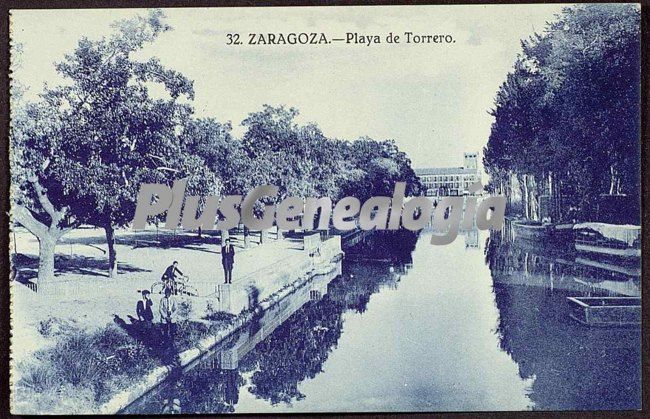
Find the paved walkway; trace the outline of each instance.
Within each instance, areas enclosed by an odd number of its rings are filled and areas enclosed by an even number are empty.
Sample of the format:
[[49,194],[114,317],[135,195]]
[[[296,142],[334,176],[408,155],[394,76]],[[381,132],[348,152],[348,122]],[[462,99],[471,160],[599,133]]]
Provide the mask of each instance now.
[[[149,289],[161,276],[165,268],[175,260],[179,261],[179,267],[196,285],[207,284],[212,287],[224,281],[220,252],[220,239],[214,235],[206,234],[200,239],[195,233],[174,234],[159,232],[134,233],[120,230],[117,235],[118,278],[110,279],[107,274],[106,245],[102,229],[80,229],[72,232],[57,246],[56,279],[49,292],[36,293],[17,281],[12,282],[12,299],[14,344],[20,349],[13,356],[23,358],[33,351],[52,342],[52,337],[65,328],[95,329],[113,322],[116,316],[126,321],[135,314],[135,307],[141,289]],[[291,265],[290,261],[308,260],[308,256],[302,250],[302,241],[290,239],[277,240],[272,232],[262,245],[255,243],[260,237],[254,236],[250,248],[243,249],[243,238],[241,234],[231,236],[236,247],[235,263],[233,273],[233,286],[241,285],[252,277],[259,277],[262,289],[270,289],[277,278],[263,273],[277,271]],[[38,244],[35,238],[27,232],[16,231],[16,246],[19,253],[19,276],[33,276],[37,264]],[[179,300],[189,302],[188,318],[200,318],[205,314],[210,298],[180,297]],[[154,296],[154,309],[157,308],[159,296]],[[49,327],[49,336],[44,336],[43,331]]]

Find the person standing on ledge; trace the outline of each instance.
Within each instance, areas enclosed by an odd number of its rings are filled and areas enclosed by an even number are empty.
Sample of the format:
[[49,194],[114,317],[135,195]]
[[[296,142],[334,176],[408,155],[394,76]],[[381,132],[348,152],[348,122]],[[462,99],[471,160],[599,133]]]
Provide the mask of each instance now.
[[235,256],[234,246],[230,242],[230,238],[226,238],[224,244],[221,248],[222,264],[224,270],[225,284],[232,284],[232,273],[234,262],[234,254]]

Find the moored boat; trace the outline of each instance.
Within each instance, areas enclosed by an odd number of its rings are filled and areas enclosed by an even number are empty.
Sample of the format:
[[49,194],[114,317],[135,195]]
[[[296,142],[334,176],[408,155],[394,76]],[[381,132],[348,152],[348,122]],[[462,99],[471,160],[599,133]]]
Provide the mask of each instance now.
[[640,324],[641,318],[641,299],[638,297],[567,297],[571,307],[570,317],[586,325],[593,326],[615,326],[636,325]]
[[640,277],[641,273],[641,269],[640,264],[628,263],[634,260],[626,259],[604,259],[599,258],[595,260],[587,257],[587,255],[582,255],[585,257],[579,257],[575,258],[575,262],[579,265],[586,266],[615,274],[620,274],[626,279],[630,277]]
[[548,225],[538,221],[528,220],[517,220],[512,222],[515,238],[519,238],[531,240],[546,240],[550,238],[550,230]]
[[574,236],[573,223],[543,223],[539,221],[527,220],[517,220],[512,222],[515,237],[531,240],[566,242],[573,242]]
[[630,225],[620,225],[590,222],[577,224],[572,228],[575,232],[575,247],[578,252],[594,253],[610,257],[633,258],[640,258],[641,254],[640,237],[640,226]]

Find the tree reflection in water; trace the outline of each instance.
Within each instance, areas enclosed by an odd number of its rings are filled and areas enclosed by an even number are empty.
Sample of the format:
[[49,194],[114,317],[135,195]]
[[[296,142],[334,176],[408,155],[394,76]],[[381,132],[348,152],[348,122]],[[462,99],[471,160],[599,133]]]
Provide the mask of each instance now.
[[257,346],[248,359],[254,364],[255,371],[252,376],[249,391],[256,396],[276,404],[281,402],[290,403],[305,397],[298,389],[298,384],[308,378],[313,378],[322,371],[322,366],[340,338],[343,325],[342,316],[345,311],[352,310],[361,313],[365,311],[371,295],[377,292],[383,287],[396,288],[401,274],[405,271],[405,264],[400,264],[394,272],[387,271],[386,267],[373,263],[356,262],[344,265],[343,274],[329,284],[327,293],[321,300],[309,302],[286,321],[268,338]]
[[[181,372],[126,409],[125,413],[160,413],[164,407],[164,401],[179,399],[183,413],[221,413],[234,412],[243,386],[247,386],[250,393],[273,404],[283,403],[290,404],[305,397],[298,388],[300,383],[319,374],[329,354],[335,347],[342,333],[343,313],[349,310],[364,312],[371,296],[383,287],[396,288],[401,276],[411,264],[410,253],[414,248],[418,236],[413,233],[396,235],[392,232],[372,234],[362,242],[363,251],[372,261],[347,262],[343,264],[342,273],[326,285],[326,291],[313,293],[309,288],[297,291],[249,325],[245,331],[221,345],[214,355],[200,362],[188,370]],[[379,255],[388,263],[376,263]],[[261,333],[264,337],[259,343],[256,339]],[[391,242],[392,248],[380,244]],[[273,329],[267,337],[263,331]],[[250,341],[255,345],[249,350]],[[249,383],[243,376],[250,376]]]
[[274,404],[282,402],[287,403],[305,398],[298,388],[298,384],[306,378],[313,378],[321,371],[322,366],[341,335],[342,324],[340,304],[326,296],[321,301],[309,303],[282,325],[268,338],[259,344],[249,356],[254,362],[256,370],[252,376],[249,391],[256,396],[267,400]]
[[[583,409],[636,409],[640,402],[640,334],[638,328],[592,328],[579,324],[570,318],[566,296],[587,295],[639,295],[640,277],[626,274],[634,271],[633,266],[620,266],[610,261],[600,261],[595,267],[584,263],[583,256],[564,248],[545,248],[539,244],[514,241],[505,228],[503,232],[492,232],[484,248],[493,292],[487,304],[497,310],[496,329],[498,350],[507,353],[517,366],[519,377],[528,383],[528,398],[536,409],[576,410]],[[160,413],[170,403],[177,399],[184,413],[222,413],[246,409],[253,398],[280,407],[293,404],[310,394],[304,383],[320,374],[327,359],[340,341],[346,312],[364,313],[373,294],[386,287],[397,288],[401,277],[411,264],[410,247],[416,241],[390,236],[398,246],[392,254],[381,240],[366,238],[352,259],[346,259],[340,276],[314,280],[266,312],[218,348],[214,354],[161,386],[125,412]],[[427,357],[448,356],[444,348],[430,347]],[[428,404],[435,393],[414,394]],[[477,371],[476,384],[480,389],[482,371]],[[471,345],[475,336],[469,335],[462,342]],[[443,298],[437,301],[443,305],[450,301]],[[336,400],[332,400],[331,408],[336,409]]]
[[[635,409],[640,407],[641,385],[640,328],[602,328],[585,326],[569,318],[569,308],[566,297],[580,295],[620,295],[616,290],[621,289],[632,296],[638,291],[639,277],[621,277],[620,269],[594,269],[576,263],[575,255],[551,253],[538,246],[526,246],[508,239],[509,235],[494,231],[486,245],[486,261],[492,273],[496,305],[499,313],[497,332],[501,348],[519,365],[519,373],[522,378],[533,378],[530,397],[538,409],[564,410],[601,409]],[[621,280],[630,287],[616,287]]]

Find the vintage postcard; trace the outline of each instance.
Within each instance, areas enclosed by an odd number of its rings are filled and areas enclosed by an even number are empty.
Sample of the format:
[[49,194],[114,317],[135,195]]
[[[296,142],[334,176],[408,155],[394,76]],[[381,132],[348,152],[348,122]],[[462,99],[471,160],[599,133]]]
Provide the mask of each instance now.
[[10,169],[11,413],[16,414],[165,414],[636,410],[641,408],[641,7],[637,4],[567,4],[85,9],[16,9],[10,11]]

